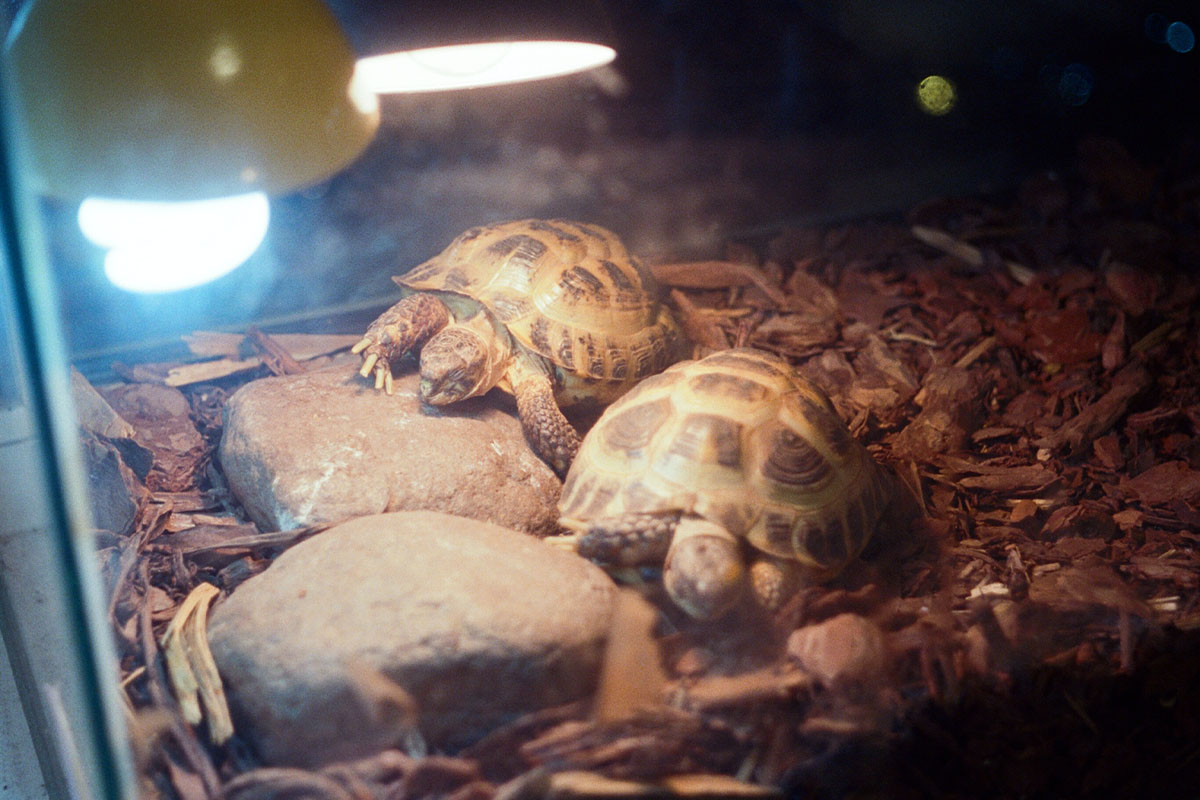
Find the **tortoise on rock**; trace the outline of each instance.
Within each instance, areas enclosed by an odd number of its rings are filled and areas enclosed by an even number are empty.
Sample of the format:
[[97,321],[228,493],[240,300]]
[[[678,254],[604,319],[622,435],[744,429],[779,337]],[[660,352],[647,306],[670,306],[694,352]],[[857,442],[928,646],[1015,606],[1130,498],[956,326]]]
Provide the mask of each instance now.
[[747,347],[718,352],[700,360],[682,362],[646,380],[607,409],[587,436],[568,474],[560,502],[561,524],[576,533],[564,541],[584,556],[613,567],[664,563],[663,580],[671,598],[694,618],[714,618],[732,609],[749,585],[757,602],[768,608],[778,607],[805,580],[829,579],[860,553],[879,521],[893,488],[890,480],[836,414],[827,396],[779,357]]
[[352,351],[363,355],[362,376],[375,375],[375,387],[392,393],[392,370],[404,354],[420,349],[420,395],[426,403],[441,405],[480,395],[497,386],[515,395],[524,430],[535,450],[562,476],[578,451],[580,438],[558,407],[580,402],[610,403],[647,375],[660,371],[675,360],[680,341],[679,330],[668,308],[659,302],[656,281],[613,233],[598,226],[559,220],[522,220],[472,228],[455,239],[442,253],[395,279],[406,296],[374,321]]

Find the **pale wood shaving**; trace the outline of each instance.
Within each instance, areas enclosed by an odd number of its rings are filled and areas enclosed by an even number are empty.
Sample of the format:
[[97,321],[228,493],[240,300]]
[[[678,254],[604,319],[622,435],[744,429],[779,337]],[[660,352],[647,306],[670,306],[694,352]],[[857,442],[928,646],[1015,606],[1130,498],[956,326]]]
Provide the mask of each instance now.
[[210,604],[221,592],[209,583],[200,583],[185,599],[161,638],[160,644],[164,651],[169,677],[185,720],[195,726],[207,719],[210,740],[215,744],[222,744],[233,735],[234,730],[226,700],[223,685],[207,642],[207,615]]
[[[945,232],[924,226],[916,225],[911,228],[912,235],[919,240],[959,259],[970,266],[978,269],[984,267],[984,256],[981,250]],[[1029,285],[1037,275],[1035,271],[1024,265],[1010,260],[1003,260],[1004,265],[1013,279],[1022,285]]]

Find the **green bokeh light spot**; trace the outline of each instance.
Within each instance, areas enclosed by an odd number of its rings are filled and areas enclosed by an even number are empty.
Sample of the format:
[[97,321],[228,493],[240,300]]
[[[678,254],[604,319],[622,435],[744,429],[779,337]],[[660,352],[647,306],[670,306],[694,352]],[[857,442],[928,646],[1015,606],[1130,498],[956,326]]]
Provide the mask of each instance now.
[[923,111],[935,116],[946,115],[955,105],[957,98],[956,90],[952,82],[942,76],[932,75],[922,79],[917,88],[917,100]]

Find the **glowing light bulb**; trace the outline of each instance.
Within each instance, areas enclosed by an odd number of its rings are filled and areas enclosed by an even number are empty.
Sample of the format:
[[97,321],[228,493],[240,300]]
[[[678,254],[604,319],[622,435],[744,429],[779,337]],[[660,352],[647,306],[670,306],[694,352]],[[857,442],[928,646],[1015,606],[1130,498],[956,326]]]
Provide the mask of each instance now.
[[604,65],[615,59],[615,50],[604,45],[563,41],[521,41],[466,44],[404,51],[368,57],[359,60],[357,74],[376,93],[428,92],[497,85],[560,76]]
[[957,100],[956,91],[953,83],[944,77],[937,75],[930,75],[922,80],[917,87],[917,99],[921,109],[932,115],[937,116],[945,115],[951,111]]
[[379,112],[379,99],[378,95],[364,74],[361,60],[356,65],[350,82],[348,86],[348,95],[352,103],[361,113],[371,115]]
[[161,293],[193,287],[213,280],[231,271],[249,258],[263,241],[269,222],[269,205],[265,193],[257,193],[208,200],[181,202],[150,202],[91,197],[83,201],[78,212],[79,227],[90,241],[108,250],[105,259],[105,272],[111,282],[122,289],[142,293]]

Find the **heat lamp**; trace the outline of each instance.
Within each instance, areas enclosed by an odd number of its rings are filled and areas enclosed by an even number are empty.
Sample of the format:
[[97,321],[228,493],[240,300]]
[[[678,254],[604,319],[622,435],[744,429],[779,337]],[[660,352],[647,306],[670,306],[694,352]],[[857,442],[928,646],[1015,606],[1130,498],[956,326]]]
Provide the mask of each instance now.
[[12,73],[16,114],[31,183],[39,193],[78,205],[78,221],[86,237],[106,250],[105,271],[112,283],[135,292],[163,292],[190,287],[216,278],[244,262],[263,241],[269,222],[269,195],[296,190],[326,178],[354,159],[371,139],[378,124],[378,100],[357,75],[355,57],[334,16],[320,0],[274,0],[268,3],[207,0],[201,13],[187,0],[105,0],[32,0],[13,23],[6,45],[6,66]]

